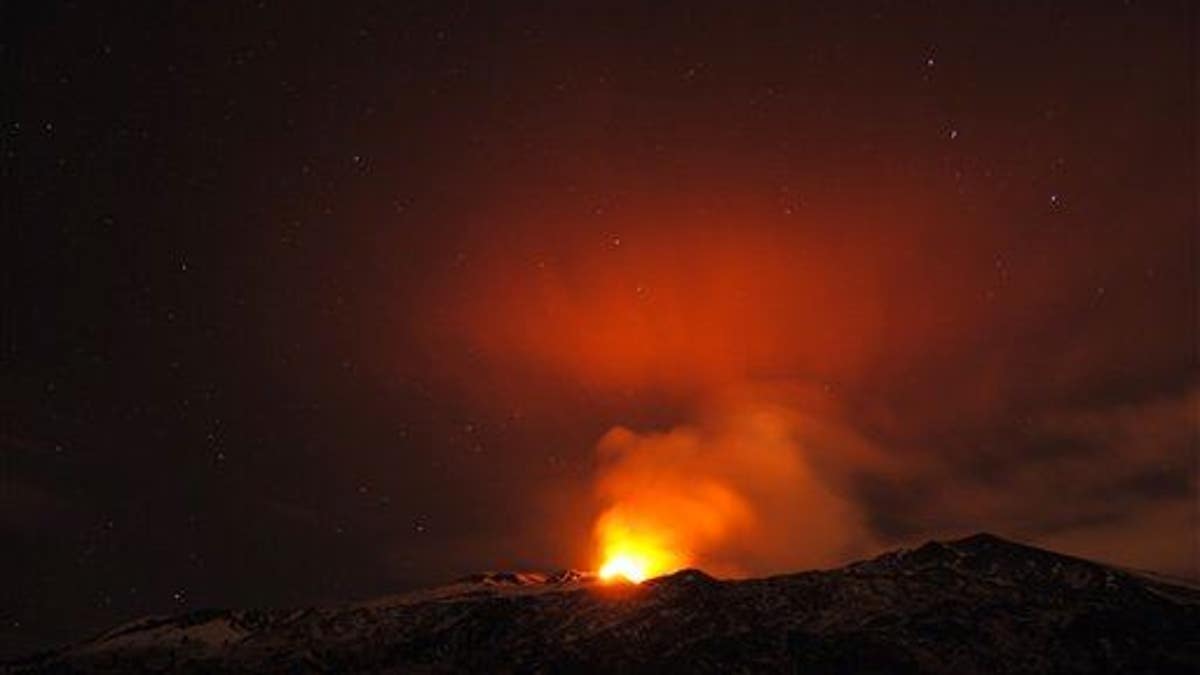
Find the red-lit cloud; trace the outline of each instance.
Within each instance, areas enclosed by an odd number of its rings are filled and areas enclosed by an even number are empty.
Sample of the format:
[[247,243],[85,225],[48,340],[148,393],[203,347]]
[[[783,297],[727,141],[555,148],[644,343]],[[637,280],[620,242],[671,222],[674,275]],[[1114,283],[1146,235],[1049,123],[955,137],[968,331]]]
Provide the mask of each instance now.
[[[1109,419],[1114,399],[1136,406],[1150,396],[1178,406],[1193,382],[1187,290],[1177,283],[1193,258],[1170,243],[1187,236],[1173,223],[1135,235],[1105,213],[1061,219],[1085,230],[1062,226],[1058,203],[1022,206],[1034,222],[1005,221],[1003,210],[980,216],[947,207],[936,196],[908,186],[864,185],[851,175],[844,192],[860,195],[857,201],[791,201],[734,183],[697,185],[689,196],[628,199],[604,214],[572,214],[569,204],[496,205],[487,215],[491,237],[464,237],[436,285],[424,332],[431,353],[460,350],[470,358],[447,360],[441,375],[482,403],[541,400],[533,414],[581,419],[602,430],[595,476],[601,550],[607,526],[640,523],[670,539],[682,561],[730,571],[759,573],[841,561],[898,539],[987,528],[1189,574],[1196,563],[1187,547],[1154,546],[1154,554],[1128,553],[1129,531],[1103,522],[1152,523],[1166,532],[1184,525],[1195,478],[1184,480],[1174,497],[1132,494],[1117,515],[1097,498],[1111,483],[1153,481],[1168,467],[1179,470],[1194,429],[1182,415],[1159,421],[1172,440],[1155,445],[1131,443],[1098,421],[1087,434],[1059,429],[1066,419]],[[598,412],[559,405],[536,393],[565,380],[616,403]],[[659,399],[673,402],[657,426],[640,428],[619,416]],[[1100,469],[1102,481],[1068,470],[1071,462]],[[1046,472],[1072,485],[1056,490]],[[1176,205],[1160,204],[1150,210],[1170,214]]]

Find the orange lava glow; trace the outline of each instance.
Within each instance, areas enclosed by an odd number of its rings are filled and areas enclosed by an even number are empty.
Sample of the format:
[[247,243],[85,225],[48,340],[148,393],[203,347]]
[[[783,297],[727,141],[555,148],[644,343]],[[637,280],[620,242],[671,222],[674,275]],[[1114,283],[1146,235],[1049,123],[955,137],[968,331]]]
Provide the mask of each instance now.
[[604,581],[624,581],[634,583],[639,583],[647,579],[671,572],[684,566],[682,558],[665,547],[661,538],[633,535],[628,529],[602,519],[598,526],[598,531],[603,541],[603,562],[597,575]]
[[599,572],[600,579],[607,581],[625,580],[635,583],[639,583],[647,577],[647,564],[644,558],[636,554],[618,554],[603,565]]

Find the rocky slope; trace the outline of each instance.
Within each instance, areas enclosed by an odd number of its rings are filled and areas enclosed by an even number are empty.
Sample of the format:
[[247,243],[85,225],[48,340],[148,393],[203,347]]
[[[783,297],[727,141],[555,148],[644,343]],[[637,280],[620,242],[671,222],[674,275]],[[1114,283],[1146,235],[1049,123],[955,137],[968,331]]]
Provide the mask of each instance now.
[[6,666],[7,672],[629,672],[982,673],[1049,672],[1200,673],[1200,590],[982,534],[959,540],[893,552],[839,569],[725,582],[691,569],[633,586],[601,584],[588,574],[565,572],[552,575],[501,573],[476,575],[446,587],[339,608],[284,611],[202,611],[180,616],[142,619],[88,641]]

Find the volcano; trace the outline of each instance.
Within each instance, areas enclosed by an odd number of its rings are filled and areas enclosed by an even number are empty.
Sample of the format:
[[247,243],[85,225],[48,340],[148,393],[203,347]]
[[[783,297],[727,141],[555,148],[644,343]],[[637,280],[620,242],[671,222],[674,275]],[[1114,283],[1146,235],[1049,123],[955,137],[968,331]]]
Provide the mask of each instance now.
[[691,569],[633,584],[603,582],[590,573],[482,573],[443,587],[336,608],[281,610],[210,610],[138,620],[86,641],[6,664],[4,672],[534,672],[1077,673],[1200,673],[1200,589],[1191,584],[1055,553],[984,534],[894,551],[840,568],[755,579],[719,580]]

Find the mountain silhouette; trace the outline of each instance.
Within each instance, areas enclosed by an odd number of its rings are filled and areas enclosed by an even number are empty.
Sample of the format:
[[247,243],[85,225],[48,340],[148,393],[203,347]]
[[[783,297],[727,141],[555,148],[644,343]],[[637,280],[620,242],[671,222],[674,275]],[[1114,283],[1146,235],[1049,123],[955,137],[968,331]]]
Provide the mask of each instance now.
[[986,533],[894,551],[840,568],[754,579],[719,580],[691,568],[635,585],[601,583],[591,574],[578,572],[536,573],[491,572],[473,575],[443,587],[336,608],[281,610],[209,610],[134,621],[90,640],[7,664],[5,672],[392,672],[396,673],[615,672],[989,673],[1200,673],[1200,590],[1188,583],[1122,569],[1017,543]]

